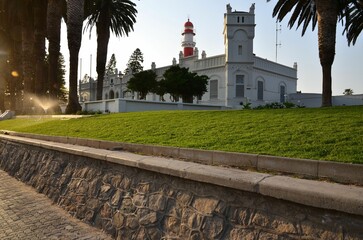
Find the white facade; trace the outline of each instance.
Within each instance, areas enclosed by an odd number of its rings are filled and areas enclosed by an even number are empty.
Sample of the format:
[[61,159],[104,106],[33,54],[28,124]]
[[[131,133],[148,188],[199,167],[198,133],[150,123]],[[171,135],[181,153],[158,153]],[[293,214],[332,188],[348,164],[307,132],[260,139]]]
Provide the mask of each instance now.
[[[251,7],[248,12],[238,11],[233,11],[228,3],[224,19],[224,27],[223,32],[225,48],[225,53],[217,56],[208,57],[203,50],[199,59],[199,49],[194,47],[193,55],[185,57],[182,51],[179,54],[179,63],[180,67],[187,67],[190,71],[195,72],[200,75],[206,75],[209,77],[208,90],[200,99],[194,99],[195,103],[209,104],[239,108],[243,104],[249,102],[254,106],[261,105],[271,102],[284,102],[289,94],[296,93],[297,83],[297,66],[296,62],[292,67],[285,66],[262,58],[257,56],[253,53],[253,43],[255,35],[255,24],[254,3]],[[105,77],[104,87],[103,91],[104,99],[115,98],[124,98],[137,99],[137,95],[130,93],[125,94],[127,81],[132,76],[122,76],[115,74]],[[160,68],[156,68],[154,62],[151,67],[156,73],[160,80],[163,74],[170,66]],[[91,84],[80,84],[80,95],[83,96],[85,92],[93,92],[86,88]],[[146,100],[153,101],[159,101],[160,97],[153,94],[149,94]],[[169,101],[169,96],[164,96],[165,101]],[[91,96],[85,100],[96,100]],[[172,64],[178,64],[174,58]]]

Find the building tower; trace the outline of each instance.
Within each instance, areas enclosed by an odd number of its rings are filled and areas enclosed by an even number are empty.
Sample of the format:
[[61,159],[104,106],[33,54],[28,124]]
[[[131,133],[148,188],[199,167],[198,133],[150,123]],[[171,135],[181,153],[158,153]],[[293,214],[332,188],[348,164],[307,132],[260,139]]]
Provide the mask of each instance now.
[[184,32],[181,34],[185,37],[184,38],[182,42],[182,46],[184,49],[184,57],[186,57],[193,56],[194,52],[194,48],[196,44],[193,39],[193,38],[195,35],[194,31],[194,27],[192,23],[188,20],[184,25]]
[[247,99],[251,94],[249,90],[252,88],[252,69],[254,64],[253,41],[255,34],[255,4],[251,5],[249,12],[241,11],[232,11],[232,7],[228,3],[224,19],[224,38],[226,62],[225,68],[226,80],[226,106],[237,105],[242,102],[245,103]]

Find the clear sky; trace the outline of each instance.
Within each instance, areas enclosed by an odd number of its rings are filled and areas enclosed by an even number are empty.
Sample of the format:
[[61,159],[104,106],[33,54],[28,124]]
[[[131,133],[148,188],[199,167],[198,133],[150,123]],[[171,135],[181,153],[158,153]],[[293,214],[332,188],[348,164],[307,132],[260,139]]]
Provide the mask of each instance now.
[[[268,3],[264,0],[145,0],[135,1],[138,10],[137,21],[132,32],[126,37],[117,38],[112,36],[109,43],[107,62],[113,52],[117,61],[117,68],[123,72],[130,56],[137,47],[144,53],[144,69],[149,69],[154,61],[157,67],[171,65],[174,56],[178,61],[178,53],[182,50],[181,46],[183,25],[189,17],[196,30],[195,40],[200,53],[205,50],[208,56],[224,54],[223,31],[223,17],[226,10],[226,4],[230,3],[233,10],[248,11],[252,3],[256,2],[255,18],[256,24],[256,29],[254,45],[254,53],[260,57],[275,61],[276,55],[276,20],[271,16],[276,0]],[[289,29],[287,26],[288,18],[278,25],[281,30],[278,35],[279,43],[277,58],[278,62],[292,67],[294,62],[298,62],[298,91],[307,92],[321,93],[322,77],[318,54],[317,29],[313,32],[309,29],[303,37],[301,37],[301,30]],[[333,67],[333,95],[341,95],[345,88],[352,88],[355,93],[363,93],[363,76],[362,72],[363,44],[363,36],[361,35],[355,45],[348,47],[346,39],[342,34],[343,28],[338,22],[336,45],[336,55]],[[79,75],[89,74],[92,66],[91,76],[96,78],[96,34],[93,33],[90,40],[88,32],[83,35],[82,45],[79,56],[82,60],[82,68],[79,67]],[[61,50],[68,66],[69,56],[66,39],[66,30],[63,23],[62,28],[62,43]],[[89,63],[92,54],[92,65]]]

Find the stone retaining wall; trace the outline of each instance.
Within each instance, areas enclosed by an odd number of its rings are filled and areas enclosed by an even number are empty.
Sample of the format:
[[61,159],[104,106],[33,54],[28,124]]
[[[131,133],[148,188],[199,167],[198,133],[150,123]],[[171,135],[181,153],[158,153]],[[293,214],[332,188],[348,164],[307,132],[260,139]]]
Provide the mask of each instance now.
[[332,210],[312,207],[255,193],[189,180],[136,167],[132,167],[96,159],[30,145],[13,142],[9,140],[1,140],[0,145],[0,168],[6,171],[11,175],[32,186],[46,195],[72,215],[96,227],[101,228],[117,239],[253,239],[257,240],[268,239],[363,239],[363,215],[355,215]]

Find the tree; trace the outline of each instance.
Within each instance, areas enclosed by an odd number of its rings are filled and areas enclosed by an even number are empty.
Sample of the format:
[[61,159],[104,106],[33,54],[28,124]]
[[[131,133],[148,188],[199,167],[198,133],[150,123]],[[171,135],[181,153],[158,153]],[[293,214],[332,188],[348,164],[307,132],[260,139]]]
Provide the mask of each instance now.
[[345,95],[353,95],[353,89],[347,88],[349,89],[345,89],[343,93]]
[[348,4],[348,6],[346,9],[345,15],[347,20],[346,21],[346,25],[345,30],[348,42],[348,44],[353,43],[353,45],[355,44],[358,37],[362,31],[363,27],[363,1],[359,0],[355,1],[353,0],[351,4]]
[[112,54],[112,55],[106,68],[106,74],[111,74],[115,73],[116,67],[116,63],[117,63],[116,61],[115,54]]
[[142,64],[144,60],[143,58],[143,54],[139,48],[137,48],[132,54],[127,64],[127,68],[125,70],[125,75],[138,73],[139,72],[143,71],[143,67]]
[[66,3],[64,1],[54,0],[48,0],[47,21],[47,36],[49,44],[48,50],[49,52],[48,61],[49,65],[48,70],[48,79],[49,93],[51,98],[57,98],[57,94],[59,85],[58,79],[61,77],[56,73],[59,73],[57,67],[58,63],[62,61],[60,58],[60,48],[61,28],[62,10]]
[[47,78],[45,72],[45,41],[47,28],[46,24],[47,16],[47,0],[33,0],[34,14],[34,39],[33,52],[35,67],[35,81],[36,83],[34,88],[34,92],[37,96],[41,96],[45,95],[48,89],[48,85],[46,80]]
[[97,39],[97,64],[96,68],[98,76],[97,79],[97,100],[102,100],[103,82],[104,78],[108,44],[111,30],[116,36],[121,36],[125,33],[127,37],[130,31],[133,31],[133,25],[136,21],[136,15],[137,11],[135,7],[137,5],[129,0],[90,0],[91,4],[89,5],[90,13],[86,27],[86,29],[89,28],[91,33],[92,27],[96,25]]
[[203,95],[207,90],[208,78],[205,74],[200,76],[195,73],[189,72],[188,68],[182,68],[178,65],[175,65],[166,70],[163,76],[165,80],[162,80],[167,92],[171,95],[173,102],[178,101],[181,96],[184,103],[193,103],[193,97],[198,97]]
[[[52,99],[58,101],[66,101],[67,99],[67,94],[68,92],[65,86],[65,72],[66,74],[65,65],[65,61],[63,55],[59,52],[59,57],[55,67],[56,69],[56,79],[53,80],[53,95]],[[49,54],[46,58],[46,64],[48,72],[51,66]],[[57,111],[61,109],[59,109],[54,109],[54,111]]]
[[162,80],[158,81],[155,89],[154,92],[155,93],[160,96],[161,100],[161,101],[165,102],[164,95],[167,94],[167,88],[165,79],[160,79]]
[[148,70],[146,71],[142,71],[134,74],[132,78],[128,81],[127,86],[127,88],[131,90],[131,91],[135,91],[139,93],[139,99],[146,99],[146,95],[150,92],[154,92],[155,88],[156,90],[157,82],[156,77],[157,77],[156,73],[152,70]]
[[323,78],[322,105],[324,107],[332,106],[332,78],[331,74],[335,53],[335,45],[337,21],[343,19],[347,2],[355,0],[297,0],[278,0],[278,1],[273,10],[273,17],[277,16],[277,18],[280,22],[290,11],[293,11],[288,24],[291,29],[297,20],[297,28],[303,23],[302,36],[311,22],[312,22],[312,30],[314,30],[317,23],[318,27],[318,36],[319,56],[322,69]]
[[78,82],[77,78],[78,66],[78,59],[79,51],[81,46],[82,34],[82,29],[84,10],[84,0],[67,0],[67,33],[68,45],[70,56],[70,62],[69,85],[69,89],[68,104],[66,108],[66,113],[73,114],[82,109],[78,101],[77,90]]

